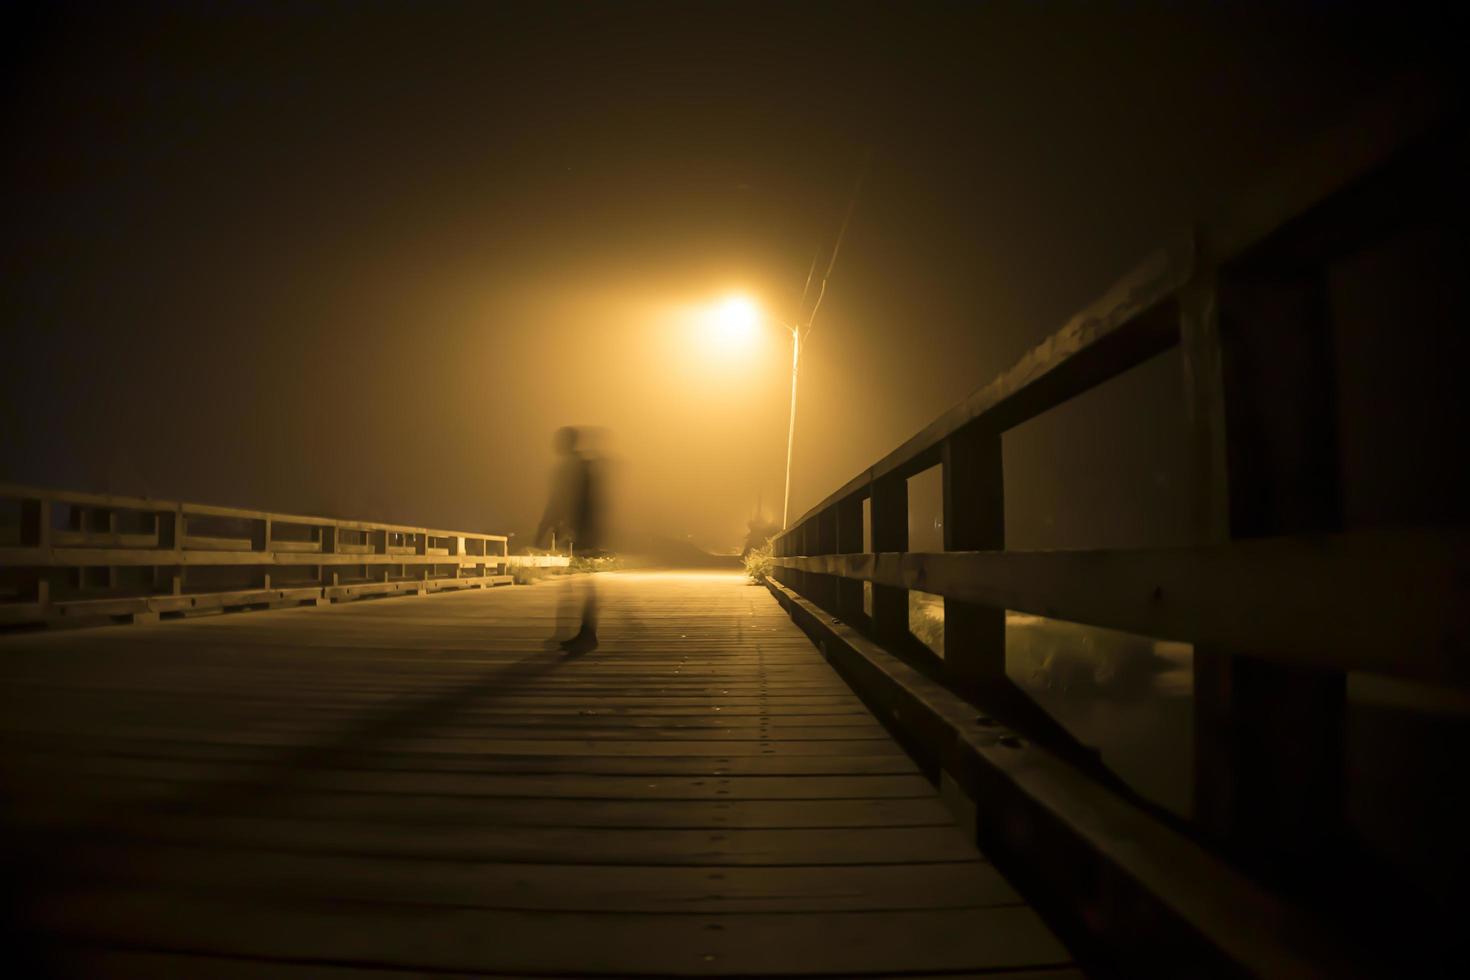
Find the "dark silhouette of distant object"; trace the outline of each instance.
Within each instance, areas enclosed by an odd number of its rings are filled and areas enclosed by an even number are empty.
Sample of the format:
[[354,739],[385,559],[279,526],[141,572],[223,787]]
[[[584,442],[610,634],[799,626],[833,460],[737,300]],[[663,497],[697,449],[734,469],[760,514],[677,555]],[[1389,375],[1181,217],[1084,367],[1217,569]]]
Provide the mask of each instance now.
[[753,551],[764,548],[776,534],[782,530],[782,526],[766,516],[758,496],[756,509],[750,521],[747,522],[748,530],[740,557],[742,561]]
[[[601,553],[605,537],[604,490],[599,460],[587,447],[583,432],[576,427],[568,426],[557,430],[553,443],[560,460],[553,471],[550,497],[536,534],[537,545],[545,546],[557,531],[569,543],[569,553],[591,558]],[[577,633],[560,646],[569,653],[586,653],[597,647],[597,596],[592,574],[588,573],[573,579],[582,592],[581,624]]]
[[620,529],[609,531],[608,550],[618,554],[620,568],[636,568],[732,570],[740,569],[740,559],[737,554],[719,554],[705,550],[686,538],[644,530]]

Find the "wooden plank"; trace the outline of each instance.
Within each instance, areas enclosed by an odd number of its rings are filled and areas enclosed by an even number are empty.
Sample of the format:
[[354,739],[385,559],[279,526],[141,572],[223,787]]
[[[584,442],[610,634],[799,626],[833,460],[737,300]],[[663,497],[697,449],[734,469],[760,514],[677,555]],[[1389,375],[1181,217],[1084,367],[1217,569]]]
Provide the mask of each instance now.
[[[180,555],[192,552],[253,552],[257,551],[251,538],[239,538],[185,534],[179,550]],[[113,555],[126,559],[128,552],[121,550],[94,550],[75,549],[61,554],[66,557],[75,557],[77,564],[116,564],[137,563],[138,555],[134,551],[131,562],[97,562],[98,556]],[[202,563],[212,557],[207,555],[192,555],[191,562]],[[157,549],[143,552],[157,556]],[[255,555],[257,559],[265,556]]]
[[[614,739],[508,739],[444,738],[413,734],[394,735],[373,740],[372,745],[383,750],[408,753],[441,753],[446,751],[489,755],[558,756],[580,755],[588,758],[604,756],[657,757],[675,751],[682,756],[711,758],[765,755],[827,758],[871,755],[875,749],[866,742],[799,740],[772,737],[766,740],[707,740],[678,742]],[[210,739],[221,744],[271,746],[287,749],[303,743],[302,734],[264,731],[214,731]],[[204,728],[173,728],[138,723],[117,733],[151,739],[188,740],[203,737]],[[35,725],[16,730],[33,735],[46,734],[48,730]],[[82,732],[98,737],[109,737],[113,732],[97,729]]]
[[[770,719],[827,719],[835,723],[871,717],[853,695],[778,697],[753,696],[612,698],[582,696],[570,691],[544,695],[507,694],[497,697],[493,705],[460,709],[469,716],[488,712],[503,718],[576,716],[626,720],[639,723],[657,723],[660,719],[712,721],[764,716]],[[267,681],[239,691],[200,686],[46,684],[20,678],[5,678],[11,687],[0,695],[0,703],[8,703],[6,694],[27,694],[32,700],[64,695],[71,704],[105,705],[125,695],[130,703],[161,702],[167,704],[184,694],[201,701],[216,701],[239,708],[248,706],[283,710],[302,705],[322,713],[357,713],[390,703],[403,694],[391,688],[384,690],[292,685],[289,689]],[[15,696],[12,704],[21,712],[35,701]]]
[[295,791],[287,798],[271,804],[271,814],[300,819],[422,826],[463,825],[494,827],[677,829],[799,829],[893,827],[951,828],[949,812],[932,796],[890,799],[790,800],[574,800],[538,797],[490,798],[436,794],[325,792],[314,789]]
[[[196,980],[201,976],[224,980],[342,980],[403,980],[410,977],[422,979],[421,971],[373,967],[340,967],[319,963],[294,963],[278,960],[267,961],[178,953],[171,954],[110,949],[94,949],[67,954],[59,961],[63,974],[69,976],[103,976],[117,980]],[[1084,974],[1072,968],[1034,970],[1029,968],[1021,972],[944,973],[945,980],[1084,980]],[[488,975],[483,973],[469,974],[435,971],[435,980],[470,980],[471,976],[482,980]],[[536,978],[496,972],[495,980],[540,980]],[[908,974],[887,974],[883,980],[907,980]],[[912,980],[932,980],[935,974],[912,975]]]
[[697,913],[863,911],[991,907],[1024,904],[994,868],[978,861],[919,866],[900,864],[799,867],[615,866],[562,864],[455,864],[294,853],[266,854],[256,850],[207,849],[159,844],[124,849],[106,845],[86,846],[75,857],[82,882],[211,895],[257,894],[264,901],[286,899],[510,910],[658,912]]
[[521,826],[505,827],[450,824],[343,822],[204,814],[193,818],[154,814],[125,828],[109,827],[95,831],[96,837],[121,843],[150,842],[189,844],[199,847],[244,847],[266,852],[376,856],[441,862],[656,866],[926,864],[976,861],[975,849],[955,827],[827,827],[811,829],[560,827]]
[[[316,768],[394,771],[663,776],[678,775],[792,776],[801,775],[904,775],[918,772],[910,758],[896,747],[875,747],[870,753],[834,755],[749,754],[745,755],[617,755],[497,754],[438,752],[393,752],[380,749],[338,750]],[[101,759],[136,760],[212,761],[225,776],[231,765],[268,765],[282,762],[277,746],[214,741],[207,732],[202,737],[166,741],[115,734],[80,739],[73,733],[2,737],[7,750],[24,751],[29,761],[63,770],[87,757],[97,760],[90,765],[92,773],[115,774]]]
[[0,604],[0,624],[7,625],[15,625],[42,622],[46,615],[46,608],[39,602],[8,602]]
[[1163,638],[1221,646],[1279,661],[1461,683],[1470,682],[1470,585],[1470,535],[1460,529],[1368,531],[1250,540],[1193,548],[1031,552],[878,554],[776,559],[794,566],[932,592],[993,606]]
[[263,905],[193,897],[188,901],[152,892],[88,893],[38,908],[38,919],[58,933],[79,939],[165,949],[175,948],[260,958],[448,970],[591,974],[831,974],[1012,968],[1067,964],[1071,958],[1028,908],[1012,906],[985,909],[789,914],[731,913],[712,918],[696,915],[607,914],[449,910],[413,917],[364,906],[348,917],[312,906]]
[[153,549],[159,546],[158,534],[154,534],[81,531],[52,530],[51,539],[53,547],[60,548],[82,547],[87,548]]
[[[464,722],[431,726],[423,735],[438,739],[468,739],[494,741],[509,739],[527,739],[564,741],[570,739],[615,739],[660,744],[669,742],[672,749],[684,743],[710,740],[727,741],[768,741],[767,736],[776,736],[785,741],[886,741],[889,735],[874,721],[861,726],[823,727],[808,725],[790,725],[779,727],[763,721],[744,726],[683,727],[678,728],[643,725],[615,726],[591,724],[568,724],[564,718],[559,724],[547,721],[537,724],[510,726],[490,724],[472,725]],[[268,720],[255,723],[255,731],[288,732],[330,732],[338,729],[339,723],[334,720]]]
[[[456,710],[454,727],[438,730],[439,734],[473,734],[483,737],[523,734],[544,737],[553,729],[586,738],[606,732],[618,737],[695,739],[709,737],[750,738],[764,731],[799,738],[886,737],[880,724],[853,711],[843,715],[767,714],[754,707],[739,711],[713,712],[707,709],[696,713],[658,715],[615,713],[589,708],[532,713],[493,706]],[[363,717],[363,705],[314,704],[298,699],[294,703],[308,709],[311,718],[319,722],[353,721]],[[220,702],[238,712],[246,708],[255,708],[248,716],[258,717],[260,712],[269,710],[272,725],[300,723],[281,716],[292,709],[293,702],[231,704],[228,698],[219,697]],[[493,730],[468,726],[493,723]],[[168,699],[150,698],[155,702],[164,706]]]
[[[487,773],[311,768],[308,777],[295,772],[314,760],[309,754],[300,762],[288,755],[274,769],[250,770],[242,775],[210,763],[173,763],[115,759],[75,759],[72,774],[103,776],[113,773],[142,772],[169,779],[214,779],[224,785],[268,787],[275,779],[309,783],[313,788],[355,792],[391,792],[444,794],[489,797],[601,799],[859,799],[922,797],[932,794],[932,787],[919,774],[847,774],[839,762],[834,773],[793,776],[744,775],[713,773],[722,766],[708,764],[709,775],[631,776],[597,772],[596,763],[588,763],[589,774]],[[706,743],[684,743],[682,756],[708,759],[737,758],[737,753],[718,754],[702,752]],[[18,780],[25,771],[21,763],[10,766],[11,777]],[[824,753],[789,753],[819,756]]]
[[[198,980],[201,976],[219,980],[408,980],[424,980],[420,970],[357,966],[340,966],[316,962],[293,962],[219,956],[181,951],[164,953],[146,950],[99,947],[93,946],[48,953],[47,962],[54,975],[68,977],[105,977],[111,980]],[[484,980],[486,973],[468,974],[452,972],[435,972],[435,980]],[[495,974],[496,980],[530,980],[506,974]]]

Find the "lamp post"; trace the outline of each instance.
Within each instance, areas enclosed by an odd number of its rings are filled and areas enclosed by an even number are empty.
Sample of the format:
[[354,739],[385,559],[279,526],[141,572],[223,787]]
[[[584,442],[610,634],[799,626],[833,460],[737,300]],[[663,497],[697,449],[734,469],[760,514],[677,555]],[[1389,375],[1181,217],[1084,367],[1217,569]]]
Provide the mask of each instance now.
[[790,409],[788,431],[782,529],[788,529],[790,485],[794,442],[794,430],[796,414],[800,347],[800,332],[797,326],[778,321],[790,331],[792,338],[792,364]]
[[711,326],[722,344],[748,343],[763,319],[778,324],[790,331],[792,339],[792,371],[782,528],[786,529],[789,518],[789,504],[791,469],[793,457],[801,336],[799,327],[764,314],[751,299],[738,295],[730,297],[709,311],[707,323]]

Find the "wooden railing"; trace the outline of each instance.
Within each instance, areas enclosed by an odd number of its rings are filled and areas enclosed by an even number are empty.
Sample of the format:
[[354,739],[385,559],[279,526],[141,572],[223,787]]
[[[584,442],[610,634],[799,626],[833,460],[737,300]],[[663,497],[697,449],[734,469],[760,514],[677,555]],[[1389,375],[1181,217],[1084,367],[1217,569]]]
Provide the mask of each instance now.
[[508,555],[507,536],[285,514],[196,504],[0,485],[0,626],[107,617],[120,621],[137,621],[210,610],[323,603],[363,597],[489,586],[511,582],[511,566],[567,566],[567,557]]
[[[1006,614],[1010,610],[1194,644],[1194,787],[1190,834],[1262,863],[1309,854],[1337,840],[1343,819],[1345,677],[1362,670],[1445,686],[1470,684],[1470,533],[1462,526],[1350,529],[1343,524],[1326,277],[1329,263],[1432,213],[1445,188],[1462,179],[1446,150],[1440,105],[1397,92],[1292,159],[1259,192],[1171,242],[1014,365],[803,514],[774,541],[777,587],[829,617],[807,620],[834,642],[846,627],[988,714],[1006,690]],[[1192,422],[1191,501],[1195,547],[1016,552],[1005,548],[1002,434],[1176,346],[1182,353],[1186,407]],[[937,465],[943,476],[943,553],[908,552],[908,479]],[[1129,842],[1115,854],[1130,882],[1158,876],[1158,863],[1136,853],[1164,839],[1153,833],[1163,815],[1138,811],[1121,823]],[[1091,846],[1092,802],[1070,814],[1054,809],[1066,767],[1033,768],[1030,803],[1045,807]],[[944,597],[943,654],[930,653],[909,635],[908,589]],[[933,706],[918,711],[931,727],[947,723]],[[1024,713],[1011,712],[1020,737],[1029,739]],[[1077,783],[1073,800],[1097,799]],[[870,676],[898,669],[862,665]]]

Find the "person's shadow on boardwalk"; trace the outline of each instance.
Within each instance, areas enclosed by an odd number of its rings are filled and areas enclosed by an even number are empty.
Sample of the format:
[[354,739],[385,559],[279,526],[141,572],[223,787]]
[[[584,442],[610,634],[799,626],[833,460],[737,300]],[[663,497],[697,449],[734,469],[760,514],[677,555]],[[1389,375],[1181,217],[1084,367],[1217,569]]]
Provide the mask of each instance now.
[[560,652],[536,653],[414,702],[363,716],[327,741],[289,748],[271,759],[263,760],[251,775],[229,783],[215,784],[195,798],[177,798],[170,801],[169,810],[193,813],[234,813],[250,808],[251,800],[279,800],[282,795],[303,788],[312,775],[334,768],[363,768],[351,764],[383,746],[419,735],[446,724],[467,709],[488,707],[517,694],[518,690],[568,664],[572,658]]
[[314,778],[331,769],[370,769],[365,763],[371,753],[444,725],[467,709],[492,706],[523,691],[526,686],[568,664],[572,658],[558,651],[536,653],[407,703],[401,699],[383,709],[359,714],[343,729],[314,744],[287,747],[249,767],[246,773],[227,780],[188,784],[177,795],[118,806],[63,827],[22,831],[3,821],[9,840],[0,855],[0,906],[11,926],[0,931],[13,953],[12,960],[34,967],[26,976],[62,976],[51,959],[48,933],[29,920],[29,904],[78,876],[85,879],[91,845],[151,839],[157,832],[157,824],[171,817],[227,819],[272,816],[287,811],[291,795],[310,790]]
[[98,818],[48,832],[46,840],[33,841],[35,853],[48,852],[52,861],[65,856],[75,843],[111,836],[127,837],[141,831],[146,837],[151,820],[169,816],[212,817],[257,816],[275,811],[295,793],[309,790],[314,777],[333,769],[371,769],[365,763],[373,752],[392,751],[393,743],[423,735],[450,722],[469,708],[487,708],[517,695],[526,686],[568,664],[574,659],[558,651],[535,653],[413,701],[398,699],[383,708],[355,715],[344,728],[313,743],[287,747],[250,765],[247,771],[234,778],[183,785],[180,794],[139,801],[133,806],[114,807]]

